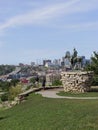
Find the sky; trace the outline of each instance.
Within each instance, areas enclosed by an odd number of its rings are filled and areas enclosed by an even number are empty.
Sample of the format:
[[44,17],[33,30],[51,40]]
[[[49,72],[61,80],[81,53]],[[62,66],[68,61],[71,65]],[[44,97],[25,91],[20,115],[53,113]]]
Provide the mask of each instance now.
[[44,59],[58,59],[63,57],[61,56],[64,56],[66,51],[70,51],[72,55],[74,47],[78,52],[79,57],[80,56],[85,56],[86,58],[90,58],[93,53],[93,51],[97,51],[98,53],[98,0],[0,0],[0,64],[14,64],[23,63],[28,64],[34,61],[37,62]]

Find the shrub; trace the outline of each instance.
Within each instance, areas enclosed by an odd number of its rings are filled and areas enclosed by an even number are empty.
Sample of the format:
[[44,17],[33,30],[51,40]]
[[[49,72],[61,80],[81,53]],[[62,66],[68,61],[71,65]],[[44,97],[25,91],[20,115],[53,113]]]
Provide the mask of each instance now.
[[93,79],[92,85],[96,85],[94,86],[98,85],[98,75],[95,75],[93,78]]
[[30,81],[30,82],[34,84],[36,82],[35,78],[31,78]]
[[4,93],[6,94],[1,95],[1,101],[8,101],[8,93]]
[[59,80],[54,80],[52,83],[53,86],[57,86],[62,85],[62,82]]
[[12,86],[16,86],[18,82],[19,84],[20,80],[18,79],[13,79],[12,81],[11,79],[11,84]]
[[9,90],[9,100],[14,100],[14,98],[18,96],[18,94],[22,92],[22,88],[21,84],[18,84],[16,87],[12,86]]

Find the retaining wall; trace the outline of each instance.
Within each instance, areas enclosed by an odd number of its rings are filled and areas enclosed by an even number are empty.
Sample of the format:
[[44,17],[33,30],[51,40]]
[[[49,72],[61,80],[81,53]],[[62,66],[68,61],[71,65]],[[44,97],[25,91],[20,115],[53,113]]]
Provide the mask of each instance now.
[[89,91],[91,86],[93,76],[93,72],[84,72],[78,71],[76,72],[62,72],[61,74],[61,78],[65,93],[66,92],[79,92],[83,93]]

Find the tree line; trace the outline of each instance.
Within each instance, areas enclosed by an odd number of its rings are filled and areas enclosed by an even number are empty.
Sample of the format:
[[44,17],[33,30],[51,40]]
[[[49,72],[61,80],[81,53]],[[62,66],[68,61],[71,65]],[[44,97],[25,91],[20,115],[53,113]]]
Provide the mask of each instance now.
[[15,71],[15,66],[13,65],[0,65],[0,75],[5,75],[13,71],[14,69]]

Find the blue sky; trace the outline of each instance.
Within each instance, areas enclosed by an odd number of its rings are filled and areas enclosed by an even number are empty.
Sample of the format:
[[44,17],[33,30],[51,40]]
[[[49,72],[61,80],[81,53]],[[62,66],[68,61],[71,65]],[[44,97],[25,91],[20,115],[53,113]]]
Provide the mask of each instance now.
[[65,55],[66,50],[67,51],[71,51],[71,54],[74,47],[78,50],[78,55],[85,55],[87,59],[88,58],[90,57],[93,52],[94,51],[98,51],[98,0],[0,0],[0,64],[17,64],[21,62],[24,63],[29,63],[32,61],[37,61],[40,59],[51,59],[60,58]]

